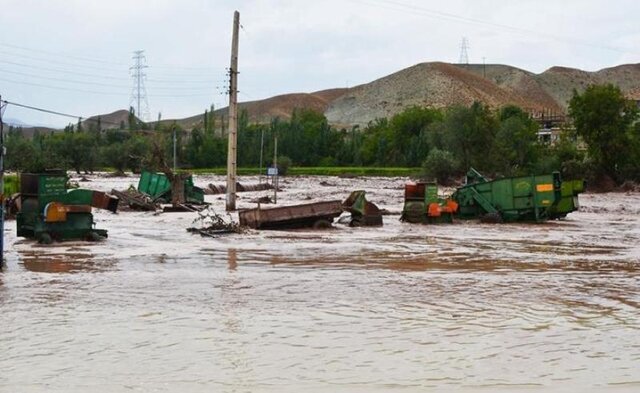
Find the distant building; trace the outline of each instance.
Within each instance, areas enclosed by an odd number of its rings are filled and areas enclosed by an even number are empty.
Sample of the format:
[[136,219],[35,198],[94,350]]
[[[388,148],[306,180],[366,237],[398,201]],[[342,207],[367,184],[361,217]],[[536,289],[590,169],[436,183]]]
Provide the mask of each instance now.
[[[538,134],[538,139],[541,143],[553,145],[559,142],[563,134],[570,131],[575,131],[570,121],[568,116],[563,113],[557,112],[550,110],[535,111],[530,111],[531,118],[539,124]],[[579,150],[586,150],[586,144],[578,137],[571,137],[572,141]]]

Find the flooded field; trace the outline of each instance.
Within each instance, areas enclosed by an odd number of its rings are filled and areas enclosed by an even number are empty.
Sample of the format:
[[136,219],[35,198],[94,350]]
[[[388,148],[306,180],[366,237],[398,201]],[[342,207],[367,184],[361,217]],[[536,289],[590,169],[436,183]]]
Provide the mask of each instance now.
[[[368,199],[391,212],[382,228],[349,228],[338,224],[334,230],[263,231],[208,239],[186,232],[196,213],[95,212],[98,227],[109,229],[109,240],[98,244],[70,242],[44,246],[15,236],[15,222],[7,223],[7,267],[0,275],[0,392],[234,392],[435,391],[640,391],[640,194],[580,195],[582,209],[555,223],[498,225],[463,222],[435,227],[400,223],[404,178],[285,178],[278,204],[345,198],[352,189],[367,189]],[[107,191],[137,183],[136,177],[109,179],[94,177],[84,187]],[[239,207],[253,207],[249,200],[271,192],[240,193]],[[224,211],[224,196],[206,196],[219,213]],[[224,183],[223,176],[195,178],[196,184]],[[241,178],[241,182],[254,183],[257,178]]]

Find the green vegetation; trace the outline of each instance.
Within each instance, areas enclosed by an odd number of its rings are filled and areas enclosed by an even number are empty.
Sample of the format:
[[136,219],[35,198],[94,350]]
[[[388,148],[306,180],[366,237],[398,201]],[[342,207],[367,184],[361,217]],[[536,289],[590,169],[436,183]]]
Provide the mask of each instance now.
[[[273,119],[269,124],[250,124],[246,112],[240,113],[238,139],[238,163],[240,175],[257,174],[271,164],[277,138],[279,172],[294,175],[368,175],[393,176],[422,175],[445,183],[464,174],[472,166],[488,176],[513,176],[561,170],[566,178],[608,176],[619,184],[626,180],[640,180],[640,128],[637,108],[624,98],[619,89],[609,86],[591,86],[581,95],[575,93],[570,105],[570,112],[575,121],[575,130],[569,126],[556,144],[540,143],[537,134],[539,126],[521,107],[509,106],[494,110],[480,103],[443,109],[412,107],[388,119],[378,119],[363,127],[340,129],[330,126],[323,115],[309,110],[295,110],[290,120]],[[227,143],[224,119],[217,118],[211,107],[200,126],[186,131],[176,124],[155,125],[156,130],[147,130],[151,125],[138,122],[131,110],[127,129],[102,131],[100,122],[68,127],[62,132],[24,138],[18,130],[10,130],[7,139],[7,168],[20,171],[31,171],[54,167],[74,170],[79,173],[109,167],[118,171],[152,169],[158,155],[164,153],[167,164],[172,162],[173,138],[175,134],[178,168],[196,173],[226,174]],[[579,136],[588,144],[588,151],[578,149],[576,141]]]
[[570,114],[574,120],[577,134],[581,136],[587,144],[589,157],[598,172],[607,175],[617,183],[627,179],[639,180],[640,174],[640,124],[636,123],[639,116],[638,108],[635,103],[626,99],[618,87],[609,84],[589,86],[583,94],[574,93],[569,106]]

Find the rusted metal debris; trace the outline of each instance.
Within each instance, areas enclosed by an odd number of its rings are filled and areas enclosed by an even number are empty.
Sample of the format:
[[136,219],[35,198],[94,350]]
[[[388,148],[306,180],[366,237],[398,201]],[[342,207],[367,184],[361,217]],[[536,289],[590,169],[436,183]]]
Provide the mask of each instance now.
[[366,200],[366,192],[362,190],[353,191],[346,200],[342,203],[343,209],[351,214],[351,218],[348,222],[348,226],[382,226],[383,224],[382,211],[374,204]]
[[[273,189],[273,185],[268,183],[248,184],[242,184],[238,182],[236,184],[236,192],[251,192],[268,190]],[[211,195],[222,194],[226,193],[226,185],[219,185],[209,184],[204,190],[204,194]]]
[[187,228],[187,231],[193,233],[198,233],[202,236],[209,237],[216,237],[223,234],[238,233],[245,233],[247,228],[235,222],[230,217],[226,221],[222,216],[208,209],[199,213],[199,217],[195,219],[193,223],[194,225],[199,224],[198,226]]
[[120,199],[120,210],[151,211],[155,211],[160,208],[159,204],[155,203],[150,196],[143,193],[132,187],[124,191],[121,191],[113,189],[110,193]]
[[327,228],[331,227],[333,220],[341,214],[343,210],[341,201],[337,200],[304,204],[263,209],[260,207],[239,212],[240,225],[246,226],[256,229],[276,229],[295,228],[312,227],[316,229]]

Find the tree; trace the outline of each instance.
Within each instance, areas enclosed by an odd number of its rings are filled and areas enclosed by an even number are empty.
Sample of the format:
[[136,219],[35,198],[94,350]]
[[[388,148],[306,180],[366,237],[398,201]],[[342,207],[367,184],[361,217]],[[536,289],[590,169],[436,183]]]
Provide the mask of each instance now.
[[639,159],[633,156],[634,130],[631,125],[638,119],[638,109],[632,101],[626,99],[619,88],[611,84],[606,85],[590,85],[582,94],[578,94],[575,90],[569,104],[569,113],[575,126],[577,133],[587,144],[590,157],[602,173],[612,178],[615,182],[620,183],[623,179],[622,173],[623,169]]
[[499,117],[500,121],[500,125],[496,135],[494,155],[496,165],[495,169],[499,171],[506,176],[522,175],[531,172],[531,166],[536,162],[537,144],[537,135],[538,125],[521,108],[513,106],[506,106],[500,110]]
[[472,166],[480,170],[492,170],[495,166],[495,156],[494,149],[495,135],[498,128],[498,120],[488,106],[475,101],[469,108],[460,106],[450,108],[445,117],[445,126],[444,137],[446,149],[454,154],[463,168],[467,169]]
[[450,178],[456,174],[458,167],[458,165],[454,157],[450,152],[441,150],[434,148],[429,153],[422,165],[422,171],[424,176],[436,179],[438,183],[446,185],[449,183]]

